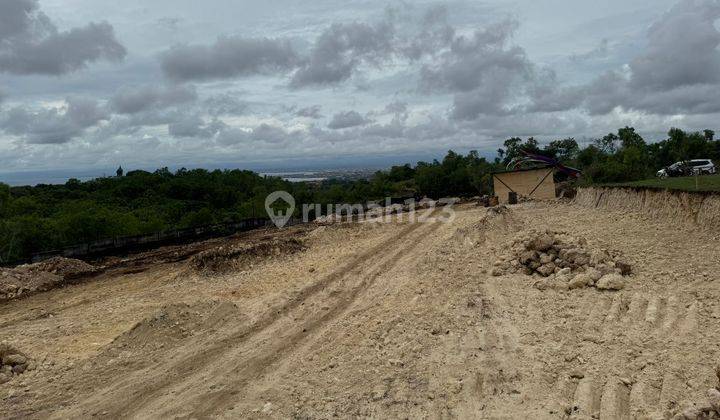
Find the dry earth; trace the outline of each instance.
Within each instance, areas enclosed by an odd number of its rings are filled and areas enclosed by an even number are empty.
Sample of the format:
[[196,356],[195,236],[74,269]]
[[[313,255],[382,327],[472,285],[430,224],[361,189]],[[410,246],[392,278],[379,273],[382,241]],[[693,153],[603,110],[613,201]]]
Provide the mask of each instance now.
[[[720,361],[720,233],[678,221],[659,221],[628,212],[588,209],[568,203],[527,203],[511,207],[508,212],[488,214],[486,208],[460,206],[452,223],[356,223],[289,231],[278,236],[293,236],[293,252],[283,252],[283,239],[249,257],[236,250],[209,251],[211,264],[198,264],[198,259],[154,263],[131,270],[111,270],[83,283],[0,304],[0,337],[33,360],[34,368],[0,385],[0,417],[79,418],[95,416],[115,418],[329,418],[334,417],[419,418],[669,418],[688,407],[706,405],[708,389],[718,385],[715,370]],[[492,276],[494,262],[508,251],[502,244],[512,237],[532,229],[569,232],[592,248],[621,253],[634,269],[622,291],[605,291],[590,287],[571,290],[534,288],[538,279],[520,273]],[[219,242],[215,246],[237,247],[242,245]],[[226,266],[217,262],[224,256],[231,260]]]

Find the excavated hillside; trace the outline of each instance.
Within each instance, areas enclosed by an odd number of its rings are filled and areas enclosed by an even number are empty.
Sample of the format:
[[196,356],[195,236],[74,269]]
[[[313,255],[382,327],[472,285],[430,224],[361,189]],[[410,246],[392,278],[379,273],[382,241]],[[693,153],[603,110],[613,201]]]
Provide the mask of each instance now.
[[649,210],[651,199],[583,191],[574,202],[531,202],[488,209],[471,205],[457,206],[454,221],[409,223],[407,217],[387,223],[346,223],[260,232],[194,246],[192,253],[177,249],[157,252],[160,257],[132,258],[113,262],[81,282],[0,302],[0,334],[7,357],[0,354],[0,412],[4,418],[215,418],[325,418],[336,417],[407,418],[720,418],[720,276],[720,228],[706,221],[714,218],[702,205],[698,217],[681,224],[687,213]]

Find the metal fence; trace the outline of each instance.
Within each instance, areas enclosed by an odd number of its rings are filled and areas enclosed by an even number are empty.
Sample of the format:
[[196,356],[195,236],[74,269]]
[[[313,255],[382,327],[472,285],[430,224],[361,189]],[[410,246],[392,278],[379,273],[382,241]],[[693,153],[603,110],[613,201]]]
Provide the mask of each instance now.
[[[27,260],[23,261],[16,261],[9,265],[16,265],[22,263],[42,261],[54,257],[79,258],[88,258],[127,253],[142,251],[166,245],[186,243],[265,227],[273,224],[268,218],[250,218],[235,222],[207,225],[181,229],[172,229],[145,235],[124,236],[97,240],[90,242],[37,253]],[[292,220],[287,224],[296,224],[296,220]]]

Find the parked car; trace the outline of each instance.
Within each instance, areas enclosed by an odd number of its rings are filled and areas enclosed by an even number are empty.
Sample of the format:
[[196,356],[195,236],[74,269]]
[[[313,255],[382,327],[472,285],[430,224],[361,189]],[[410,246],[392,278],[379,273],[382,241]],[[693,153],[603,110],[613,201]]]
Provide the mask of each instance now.
[[668,177],[691,176],[695,175],[712,174],[718,173],[712,160],[708,159],[695,159],[692,160],[677,162],[669,166],[658,171],[656,176],[663,178]]

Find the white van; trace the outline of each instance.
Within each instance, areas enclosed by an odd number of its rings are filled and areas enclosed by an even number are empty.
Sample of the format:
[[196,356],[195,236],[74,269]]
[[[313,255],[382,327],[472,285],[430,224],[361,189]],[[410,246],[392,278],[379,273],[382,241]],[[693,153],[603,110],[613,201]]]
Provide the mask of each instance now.
[[657,172],[656,176],[663,178],[668,177],[688,176],[708,174],[716,174],[716,168],[712,160],[708,159],[695,159],[693,160],[683,161],[674,163],[674,164],[662,169]]

